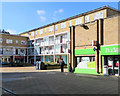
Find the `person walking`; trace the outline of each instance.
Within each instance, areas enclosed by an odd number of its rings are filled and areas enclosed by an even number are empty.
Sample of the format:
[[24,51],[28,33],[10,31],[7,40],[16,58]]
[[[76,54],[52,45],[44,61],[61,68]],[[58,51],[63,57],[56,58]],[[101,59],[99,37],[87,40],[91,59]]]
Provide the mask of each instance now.
[[63,59],[62,57],[59,63],[61,67],[61,72],[64,72],[64,67],[65,61],[64,63]]

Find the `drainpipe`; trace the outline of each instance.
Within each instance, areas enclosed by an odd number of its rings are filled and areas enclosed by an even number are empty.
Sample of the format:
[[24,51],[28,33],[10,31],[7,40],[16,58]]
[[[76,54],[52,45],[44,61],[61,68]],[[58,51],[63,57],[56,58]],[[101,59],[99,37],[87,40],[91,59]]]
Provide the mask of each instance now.
[[99,72],[101,75],[102,71],[102,58],[100,54],[100,46],[103,45],[103,23],[104,23],[103,19],[100,19],[99,22]]
[[35,31],[34,33],[34,66],[36,63],[36,57],[35,50],[36,44],[35,35]]
[[71,71],[74,71],[75,67],[75,26],[71,26],[73,27],[70,27],[70,47],[71,51],[70,56],[70,60],[71,64],[69,65],[74,69]]

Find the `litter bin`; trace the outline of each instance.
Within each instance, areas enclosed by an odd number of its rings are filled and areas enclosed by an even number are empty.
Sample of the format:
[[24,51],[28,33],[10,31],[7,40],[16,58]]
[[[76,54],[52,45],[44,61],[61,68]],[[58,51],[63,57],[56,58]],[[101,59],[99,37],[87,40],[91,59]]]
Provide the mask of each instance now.
[[106,65],[104,65],[104,75],[108,75],[108,66]]

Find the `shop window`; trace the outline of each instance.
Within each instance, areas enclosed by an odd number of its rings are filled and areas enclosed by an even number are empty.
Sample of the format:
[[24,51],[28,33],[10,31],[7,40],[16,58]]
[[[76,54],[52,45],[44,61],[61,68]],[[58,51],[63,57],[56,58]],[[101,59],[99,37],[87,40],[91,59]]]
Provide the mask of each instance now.
[[118,57],[115,57],[115,61],[114,59],[115,63],[114,61],[114,67],[118,67],[119,66],[119,62]]
[[108,67],[113,67],[113,57],[108,57]]

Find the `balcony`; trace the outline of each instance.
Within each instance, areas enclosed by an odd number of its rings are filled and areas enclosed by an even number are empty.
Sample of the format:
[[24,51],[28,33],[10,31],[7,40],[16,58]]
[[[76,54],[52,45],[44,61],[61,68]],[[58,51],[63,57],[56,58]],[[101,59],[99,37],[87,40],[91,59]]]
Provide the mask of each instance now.
[[62,35],[60,36],[56,36],[56,42],[55,40],[56,44],[67,43],[68,40],[67,35]]

